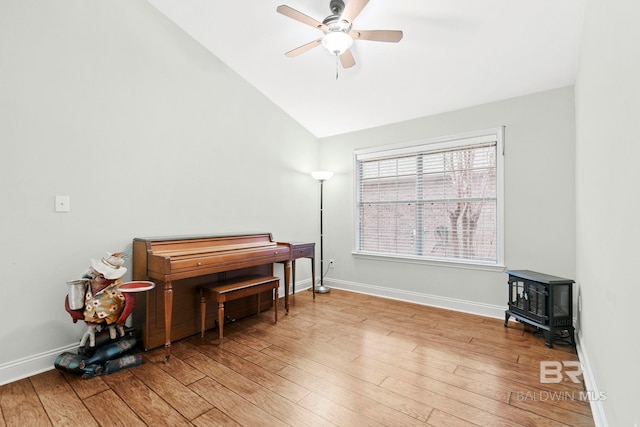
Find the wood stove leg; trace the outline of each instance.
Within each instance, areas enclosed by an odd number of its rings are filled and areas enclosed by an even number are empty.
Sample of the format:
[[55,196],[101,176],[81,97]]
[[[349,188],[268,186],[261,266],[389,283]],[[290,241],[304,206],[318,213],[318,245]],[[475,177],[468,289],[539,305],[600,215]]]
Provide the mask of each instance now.
[[554,334],[553,331],[547,330],[545,330],[544,333],[544,337],[546,342],[545,345],[549,348],[553,348],[553,338]]
[[510,316],[510,314],[506,313],[505,314],[505,318],[504,327],[508,327],[508,323]]
[[575,335],[575,331],[573,328],[568,331],[570,334],[570,341],[572,346],[575,347],[576,347]]

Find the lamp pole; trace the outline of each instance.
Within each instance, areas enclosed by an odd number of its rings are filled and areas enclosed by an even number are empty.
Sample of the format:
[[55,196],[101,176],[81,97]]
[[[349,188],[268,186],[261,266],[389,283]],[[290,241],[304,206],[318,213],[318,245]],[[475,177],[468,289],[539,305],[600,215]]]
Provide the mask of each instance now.
[[324,274],[323,261],[323,185],[324,181],[328,180],[333,176],[333,172],[323,171],[316,171],[311,173],[314,178],[320,183],[320,286],[316,288],[315,292],[321,294],[330,292],[330,288],[323,285],[323,279]]

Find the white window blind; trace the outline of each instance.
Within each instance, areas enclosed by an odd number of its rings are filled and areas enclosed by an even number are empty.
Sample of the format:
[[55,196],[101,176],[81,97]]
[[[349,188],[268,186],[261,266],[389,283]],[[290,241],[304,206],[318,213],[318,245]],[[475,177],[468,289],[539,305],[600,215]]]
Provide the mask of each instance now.
[[499,243],[498,154],[498,137],[491,136],[455,139],[432,143],[356,153],[355,157],[356,165],[358,228],[356,247],[357,252],[395,255],[494,264],[499,263]]

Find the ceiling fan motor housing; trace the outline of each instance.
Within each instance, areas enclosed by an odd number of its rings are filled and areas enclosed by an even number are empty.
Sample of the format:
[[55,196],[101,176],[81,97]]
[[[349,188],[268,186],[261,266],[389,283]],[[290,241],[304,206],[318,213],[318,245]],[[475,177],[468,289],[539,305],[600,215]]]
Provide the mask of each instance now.
[[343,0],[330,0],[330,9],[333,15],[337,15],[339,17],[342,13],[344,9],[345,5]]

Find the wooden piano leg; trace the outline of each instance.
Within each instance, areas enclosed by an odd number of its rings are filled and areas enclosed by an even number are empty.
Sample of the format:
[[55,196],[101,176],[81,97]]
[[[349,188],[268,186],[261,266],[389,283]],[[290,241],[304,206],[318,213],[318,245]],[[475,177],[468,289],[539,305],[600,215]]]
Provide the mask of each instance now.
[[168,362],[170,357],[171,337],[172,312],[173,296],[172,284],[170,279],[165,279],[164,303],[165,315],[165,356],[164,363]]
[[218,305],[218,318],[219,338],[220,344],[222,344],[223,336],[224,315],[224,302],[219,302]]
[[206,298],[203,290],[200,290],[201,302],[201,337],[204,337],[205,333],[205,327],[206,307]]

